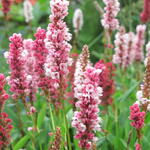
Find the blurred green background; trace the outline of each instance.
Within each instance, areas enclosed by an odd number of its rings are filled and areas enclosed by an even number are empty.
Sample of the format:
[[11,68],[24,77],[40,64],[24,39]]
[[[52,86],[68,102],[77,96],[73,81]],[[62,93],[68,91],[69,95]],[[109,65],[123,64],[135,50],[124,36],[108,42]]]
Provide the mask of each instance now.
[[[134,64],[124,71],[117,67],[116,74],[116,92],[114,95],[114,103],[115,107],[108,107],[108,114],[106,115],[101,114],[103,121],[103,128],[108,131],[107,135],[102,134],[98,134],[99,139],[98,142],[98,150],[127,150],[127,142],[131,129],[133,132],[131,139],[129,149],[132,150],[134,149],[134,145],[136,141],[136,133],[130,125],[130,121],[128,120],[129,112],[129,106],[133,104],[136,99],[135,95],[140,83],[143,79],[142,75],[140,79],[136,78],[138,70],[144,75],[144,64]],[[23,13],[23,3],[12,5],[11,10],[9,13],[9,20],[5,20],[2,11],[0,11],[0,64],[1,72],[7,75],[9,71],[7,66],[6,61],[3,56],[3,53],[8,50],[9,44],[8,38],[14,33],[21,33],[25,39],[28,38],[34,38],[34,34],[36,31],[37,27],[47,28],[49,21],[50,9],[49,4],[49,0],[38,0],[34,6],[33,12],[34,18],[30,24],[25,23],[25,19]],[[88,44],[90,48],[91,56],[91,61],[94,62],[104,58],[104,46],[105,42],[104,35],[104,30],[100,22],[100,15],[93,4],[94,0],[70,0],[69,13],[66,19],[67,24],[72,34],[74,40],[74,31],[73,27],[72,22],[73,15],[76,8],[80,8],[83,12],[84,20],[84,24],[82,29],[79,34],[77,41],[77,48],[79,52],[80,52],[84,44]],[[121,25],[125,26],[127,31],[135,31],[137,25],[141,24],[139,16],[143,8],[143,0],[120,0],[121,5],[121,9],[118,18]],[[149,130],[150,126],[150,115],[146,119],[147,123],[143,131],[145,133],[143,137],[142,144],[143,150],[150,150],[150,141],[149,143],[150,134]],[[8,104],[6,110],[15,121],[15,116],[9,108],[14,107]],[[149,24],[147,24],[146,42],[149,40]],[[18,135],[15,128],[13,132],[13,137],[17,142]],[[42,143],[48,140],[43,137],[48,133],[46,131],[45,134],[40,136],[44,139],[37,139]],[[43,102],[39,100],[37,106],[39,110]],[[102,0],[97,0],[101,7],[104,7]],[[22,114],[25,118],[25,114],[24,112]],[[115,33],[113,33],[113,41]],[[70,42],[73,43],[73,40]]]
[[[11,8],[11,10],[8,15],[9,16],[9,20],[5,20],[2,11],[0,11],[0,51],[2,52],[7,50],[8,48],[9,42],[8,38],[14,33],[20,33],[22,34],[24,38],[33,38],[34,34],[36,31],[37,27],[42,27],[42,28],[46,29],[49,22],[50,9],[49,4],[49,0],[37,0],[37,2],[33,7],[33,12],[34,18],[30,24],[27,24],[24,17],[23,12],[23,3],[17,4],[13,4]],[[82,29],[79,34],[78,41],[78,50],[82,50],[81,49],[84,44],[88,44],[90,48],[91,52],[92,61],[94,61],[94,62],[100,58],[102,53],[104,52],[104,48],[103,29],[100,22],[100,15],[99,13],[96,9],[94,5],[94,1],[92,0],[70,0],[69,14],[66,19],[66,21],[70,30],[70,31],[73,35],[73,40],[74,38],[74,31],[73,27],[72,22],[73,15],[76,8],[80,8],[83,12],[84,18],[84,24]],[[131,30],[134,31],[137,24],[141,24],[140,23],[139,15],[142,10],[142,0],[120,0],[121,6],[121,10],[118,16],[119,20],[120,20],[120,24],[126,27],[127,31]],[[104,4],[101,0],[97,0],[97,1],[103,9],[104,5]]]

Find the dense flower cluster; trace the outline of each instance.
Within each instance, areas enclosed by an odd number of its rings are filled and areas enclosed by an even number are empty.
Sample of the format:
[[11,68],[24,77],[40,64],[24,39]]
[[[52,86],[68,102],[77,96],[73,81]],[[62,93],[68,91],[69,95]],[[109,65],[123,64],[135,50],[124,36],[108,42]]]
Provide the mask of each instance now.
[[134,150],[141,150],[141,145],[137,143],[135,146],[136,149]]
[[131,65],[134,60],[135,53],[134,50],[134,42],[133,41],[135,37],[135,34],[132,32],[130,32],[126,34],[127,41],[126,45],[127,43],[127,48],[125,52],[124,51],[123,59],[123,63],[122,64],[124,68],[129,67],[127,66]]
[[2,112],[4,107],[5,102],[9,97],[9,96],[4,89],[5,81],[5,76],[2,74],[0,74],[0,112]]
[[125,68],[132,64],[132,63],[134,60],[135,55],[134,48],[134,42],[133,41],[135,37],[135,34],[132,32],[127,33],[125,34],[126,44],[126,48],[127,48],[124,52],[123,57],[122,66]]
[[4,0],[0,1],[2,2],[2,10],[5,15],[8,15],[6,14],[10,11],[11,3],[12,5],[12,0]]
[[115,46],[115,53],[113,57],[113,63],[118,64],[120,64],[122,67],[123,56],[124,50],[125,52],[127,48],[126,47],[126,41],[125,32],[125,28],[124,27],[120,27],[120,28],[119,32],[115,35],[115,42],[114,40]]
[[140,112],[140,106],[139,108],[138,104],[132,104],[134,105],[130,107],[130,120],[134,121],[132,122],[131,123],[131,124],[133,127],[137,129],[141,129],[144,125],[145,116],[145,112],[144,111]]
[[35,67],[37,63],[35,57],[34,58],[33,44],[33,40],[29,39],[28,40],[24,40],[23,42],[23,46],[22,59],[24,59],[24,67],[27,85],[26,89],[25,90],[26,95],[29,96],[30,100],[30,101],[34,101],[35,99],[35,97],[37,89],[37,80],[36,69]]
[[150,0],[144,0],[144,9],[140,16],[141,17],[141,21],[144,23],[149,21],[150,19]]
[[89,52],[88,47],[89,46],[85,45],[82,50],[82,52],[79,56],[76,63],[76,67],[74,75],[74,97],[78,98],[78,94],[79,95],[82,93],[81,88],[82,90],[82,85],[84,81],[84,74],[86,70],[90,65],[89,58]]
[[145,42],[145,38],[144,34],[145,36],[146,25],[138,25],[136,29],[136,37],[134,43],[135,41],[135,48],[134,46],[135,52],[135,56],[134,60],[137,61],[143,61],[144,57],[143,48]]
[[94,133],[101,130],[100,123],[101,123],[101,119],[98,116],[99,110],[98,106],[100,103],[100,98],[102,95],[102,89],[97,83],[97,82],[99,78],[99,74],[100,74],[102,70],[93,68],[94,67],[88,67],[84,74],[85,78],[84,82],[79,86],[83,87],[80,89],[82,93],[80,93],[77,95],[78,101],[76,102],[76,106],[79,110],[74,113],[73,121],[72,122],[72,126],[76,128],[77,132],[75,136],[75,138],[79,139],[80,140],[79,143],[80,147],[83,148],[90,149],[92,145],[92,142],[97,140],[96,139]]
[[0,149],[4,149],[4,148],[8,147],[8,146],[10,142],[10,132],[12,129],[12,125],[9,123],[11,123],[11,119],[9,119],[7,114],[4,112],[0,112]]
[[129,66],[134,61],[143,61],[144,57],[143,49],[144,43],[144,35],[146,28],[146,26],[144,25],[138,25],[136,31],[138,32],[135,34],[132,32],[126,33],[124,27],[120,27],[120,31],[116,34],[114,44],[115,42],[115,54],[113,56],[113,62],[114,64],[118,64],[122,67],[125,68]]
[[149,84],[146,84],[141,86],[141,90],[137,91],[136,95],[137,101],[135,103],[139,105],[140,107],[144,108],[144,110],[150,111],[150,106],[149,102],[150,104],[150,99],[147,98],[143,95],[149,95]]
[[80,29],[81,31],[83,24],[83,13],[81,9],[76,9],[74,13],[73,20],[73,26],[75,30],[73,31],[76,33],[78,33]]
[[35,39],[33,44],[34,56],[36,60],[35,68],[36,72],[36,75],[38,79],[37,83],[38,85],[38,87],[44,88],[48,88],[49,84],[48,85],[49,81],[48,79],[45,75],[44,65],[45,63],[48,52],[48,51],[45,46],[45,42],[44,41],[46,37],[46,31],[44,29],[38,28],[36,33],[35,36],[36,39]]
[[135,37],[135,34],[132,32],[126,33],[124,27],[120,27],[120,31],[116,34],[114,44],[115,42],[115,53],[113,57],[113,61],[115,64],[119,64],[121,67],[125,68],[133,62],[134,58],[134,53],[135,55],[134,48],[134,43],[133,41]]
[[150,56],[149,58],[148,56],[147,61],[146,69],[143,82],[143,86],[141,86],[142,94],[143,98],[149,99],[150,97],[150,77],[149,79],[150,73]]
[[68,33],[68,29],[65,22],[63,20],[66,16],[68,13],[68,8],[69,2],[66,0],[53,0],[51,1],[50,2],[52,15],[51,13],[50,18],[51,22],[48,26],[45,42],[46,43],[46,47],[48,50],[48,54],[45,65],[44,64],[45,68],[46,76],[50,77],[51,79],[51,83],[50,83],[52,86],[50,93],[52,93],[53,97],[56,99],[60,99],[62,98],[64,94],[64,90],[66,89],[67,85],[66,83],[68,74],[68,67],[70,64],[69,51],[70,53],[71,45],[67,42],[71,40],[71,34]]
[[4,112],[3,111],[5,102],[9,97],[5,90],[4,91],[5,80],[5,76],[2,74],[0,74],[0,149],[4,149],[5,148],[9,145],[10,141],[10,132],[12,128],[12,125],[9,123],[11,123],[11,119],[9,119],[7,114]]
[[25,61],[22,59],[23,45],[23,40],[21,34],[13,34],[9,39],[11,42],[9,46],[10,48],[9,52],[8,61],[10,68],[11,74],[10,78],[9,83],[11,87],[10,89],[13,94],[13,98],[15,99],[19,97],[25,93],[25,90],[27,86],[26,78],[26,74],[24,68]]
[[104,8],[105,14],[104,12],[103,19],[102,18],[101,22],[105,29],[107,29],[111,31],[115,30],[119,28],[119,22],[117,18],[116,20],[116,17],[120,9],[120,2],[119,4],[118,0],[103,0],[104,4],[105,2],[106,7]]
[[62,139],[61,135],[61,131],[59,127],[57,127],[56,130],[54,140],[51,144],[50,142],[51,146],[50,145],[49,150],[60,150],[61,148],[61,137]]
[[[147,60],[146,69],[143,82],[140,87],[140,89],[141,90],[137,91],[136,96],[137,100],[130,108],[130,115],[129,119],[132,120],[131,125],[135,128],[136,128],[137,133],[137,137],[138,141],[141,141],[142,136],[141,129],[142,127],[143,129],[145,118],[146,116],[148,111],[150,111],[150,83],[149,85],[150,81],[150,77],[149,79],[150,73],[150,57],[148,57]],[[136,150],[141,150],[141,145],[137,143],[136,146]],[[141,113],[140,109],[144,110]]]
[[[8,81],[14,100],[21,99],[27,108],[27,113],[31,118],[33,122],[32,126],[28,127],[28,131],[42,131],[42,130],[39,126],[40,121],[38,121],[40,116],[38,113],[39,108],[36,110],[33,102],[36,98],[38,88],[42,88],[42,94],[45,94],[47,101],[43,104],[45,111],[49,106],[50,112],[49,116],[55,131],[54,140],[49,145],[49,150],[58,150],[62,148],[71,146],[69,139],[68,139],[66,144],[61,138],[62,137],[60,128],[55,128],[55,124],[60,123],[54,118],[57,113],[63,123],[62,128],[66,124],[64,135],[66,136],[64,139],[68,138],[68,130],[66,118],[69,113],[69,120],[73,109],[69,107],[63,109],[63,114],[56,109],[61,106],[61,100],[65,100],[65,96],[70,96],[73,100],[74,108],[74,115],[72,119],[72,125],[76,130],[75,138],[79,140],[79,146],[83,149],[96,150],[96,140],[97,142],[96,132],[101,131],[101,124],[102,120],[99,116],[99,105],[107,106],[112,104],[113,100],[112,95],[115,91],[115,84],[113,78],[115,68],[112,63],[101,60],[94,65],[89,60],[89,50],[87,45],[84,46],[81,53],[77,59],[77,53],[73,56],[70,55],[71,46],[69,42],[71,39],[71,35],[64,20],[68,13],[69,0],[51,0],[50,3],[51,8],[50,23],[48,26],[47,31],[38,27],[35,37],[35,40],[29,39],[24,40],[20,34],[14,34],[8,39],[10,40],[9,51],[6,55],[8,59],[8,63],[10,67],[10,77]],[[118,64],[124,68],[128,67],[133,61],[143,61],[144,58],[143,47],[145,43],[144,34],[146,29],[146,25],[138,25],[136,29],[136,33],[132,32],[126,32],[125,27],[119,27],[119,22],[116,18],[120,8],[119,0],[103,0],[106,5],[103,16],[102,24],[106,30],[104,31],[107,35],[108,44],[106,44],[107,48],[111,48],[114,46],[109,43],[111,40],[111,32],[117,29],[119,29],[115,37],[115,53],[113,57],[113,63]],[[142,137],[141,130],[144,126],[144,123],[147,111],[150,111],[150,41],[146,47],[147,55],[146,72],[140,91],[137,92],[137,101],[130,108],[130,115],[131,125],[136,129],[138,142],[135,146],[136,150],[141,150],[141,145],[139,144]],[[4,111],[4,105],[9,96],[4,89],[5,82],[5,78],[3,74],[0,74],[0,150],[6,148],[10,142],[10,132],[12,128],[11,121],[8,116]],[[75,30],[75,36],[81,30],[83,23],[83,15],[81,10],[77,9],[74,14],[73,23]],[[24,0],[24,13],[26,18],[26,22],[31,21],[33,17],[32,12],[32,3],[30,2],[36,0]],[[147,0],[145,0],[144,12],[140,15],[144,23],[150,19],[149,10],[150,5]],[[18,109],[18,121],[23,134],[24,134],[23,126]],[[10,6],[9,0],[2,0],[3,4]],[[10,8],[3,8],[4,13],[7,14]],[[31,103],[30,108],[27,102],[28,96]],[[46,115],[42,108],[41,110],[42,115]],[[36,144],[34,140],[31,139],[32,145]],[[19,2],[23,0],[15,0]],[[115,96],[119,96],[117,92]],[[45,104],[49,104],[46,108]],[[130,143],[130,138],[127,147]],[[41,117],[45,120],[44,116]],[[100,10],[102,14],[104,12]],[[37,130],[36,126],[39,127]]]
[[33,7],[30,1],[31,0],[25,0],[23,4],[24,8],[24,12],[25,20],[27,23],[31,21],[33,19],[33,15],[32,10],[33,12]]
[[97,81],[100,87],[102,87],[103,91],[103,94],[101,98],[101,105],[108,105],[112,104],[113,100],[112,95],[115,91],[115,86],[113,78],[114,74],[114,72],[115,68],[111,62],[106,63],[102,60],[100,60],[100,61],[96,63],[94,67],[97,69],[101,69],[102,71],[102,72],[99,77],[99,80]]

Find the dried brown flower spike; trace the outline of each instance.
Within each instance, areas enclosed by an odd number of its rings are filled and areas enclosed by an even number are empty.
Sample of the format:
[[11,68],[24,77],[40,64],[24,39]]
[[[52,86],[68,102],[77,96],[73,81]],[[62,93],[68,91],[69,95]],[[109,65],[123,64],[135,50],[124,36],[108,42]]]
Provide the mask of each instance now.
[[150,96],[150,57],[148,57],[147,60],[146,69],[144,79],[144,84],[142,88],[143,94],[143,98],[149,98]]
[[61,148],[61,131],[59,127],[56,128],[56,129],[54,141],[52,143],[49,149],[50,150],[60,150]]

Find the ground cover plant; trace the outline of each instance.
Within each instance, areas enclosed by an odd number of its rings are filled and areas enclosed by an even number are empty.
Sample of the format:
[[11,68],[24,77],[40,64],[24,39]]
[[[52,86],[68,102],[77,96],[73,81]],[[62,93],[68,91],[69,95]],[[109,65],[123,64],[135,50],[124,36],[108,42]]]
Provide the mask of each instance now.
[[150,146],[149,139],[150,135],[149,131],[150,125],[150,49],[149,32],[150,10],[150,0],[85,0],[1,0],[0,3],[0,62],[1,66],[0,75],[0,150],[92,150],[149,150]]

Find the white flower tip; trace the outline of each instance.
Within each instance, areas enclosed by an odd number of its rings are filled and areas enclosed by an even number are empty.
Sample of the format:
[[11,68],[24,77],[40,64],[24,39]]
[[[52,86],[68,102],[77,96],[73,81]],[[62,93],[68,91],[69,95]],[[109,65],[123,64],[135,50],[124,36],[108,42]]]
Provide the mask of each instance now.
[[7,50],[4,54],[4,56],[7,60],[9,56],[9,52]]

